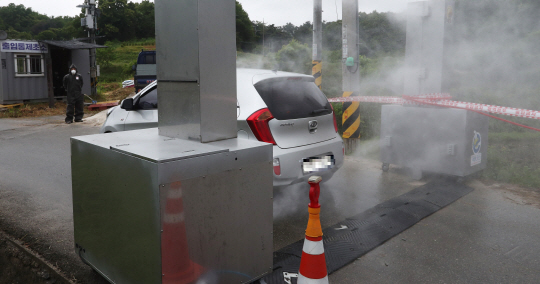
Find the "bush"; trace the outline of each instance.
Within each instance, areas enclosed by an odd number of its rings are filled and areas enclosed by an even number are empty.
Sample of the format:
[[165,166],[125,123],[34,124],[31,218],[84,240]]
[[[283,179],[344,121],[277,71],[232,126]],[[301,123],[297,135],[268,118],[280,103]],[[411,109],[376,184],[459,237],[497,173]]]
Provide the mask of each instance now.
[[36,39],[41,40],[56,40],[57,38],[57,36],[55,32],[51,30],[47,30],[40,32],[36,37]]
[[122,70],[122,74],[126,76],[130,77],[134,76],[135,73],[133,69],[133,66],[136,65],[137,61],[136,59],[129,63],[124,65]]
[[116,46],[112,45],[107,47],[109,48],[98,48],[96,52],[96,57],[97,61],[100,66],[105,68],[111,66],[111,64],[115,59],[116,55],[115,57]]
[[300,73],[307,74],[311,74],[311,66],[312,62],[311,57],[311,49],[305,44],[300,44],[297,40],[293,39],[288,44],[283,46],[281,50],[279,50],[276,57],[280,67],[280,70]]

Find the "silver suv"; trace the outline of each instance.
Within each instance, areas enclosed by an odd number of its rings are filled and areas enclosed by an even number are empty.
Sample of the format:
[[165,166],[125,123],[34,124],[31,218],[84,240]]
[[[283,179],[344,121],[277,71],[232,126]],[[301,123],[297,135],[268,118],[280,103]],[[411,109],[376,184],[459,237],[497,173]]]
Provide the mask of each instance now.
[[[283,186],[305,181],[316,172],[325,181],[329,180],[332,176],[343,164],[344,148],[342,140],[337,131],[337,125],[332,108],[326,97],[316,85],[312,76],[278,71],[247,69],[237,69],[237,114],[238,138],[253,139],[273,144],[274,187]],[[153,82],[128,101],[121,104],[124,108],[118,106],[108,110],[107,118],[100,131],[104,133],[157,127],[158,117],[157,82]]]

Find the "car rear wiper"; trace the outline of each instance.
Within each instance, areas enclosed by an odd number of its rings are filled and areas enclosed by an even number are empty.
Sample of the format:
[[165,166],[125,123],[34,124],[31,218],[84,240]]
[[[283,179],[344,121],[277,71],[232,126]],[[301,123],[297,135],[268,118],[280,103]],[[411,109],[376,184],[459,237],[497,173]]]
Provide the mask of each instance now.
[[310,113],[312,114],[317,114],[329,111],[329,109],[318,109],[320,110],[315,110]]

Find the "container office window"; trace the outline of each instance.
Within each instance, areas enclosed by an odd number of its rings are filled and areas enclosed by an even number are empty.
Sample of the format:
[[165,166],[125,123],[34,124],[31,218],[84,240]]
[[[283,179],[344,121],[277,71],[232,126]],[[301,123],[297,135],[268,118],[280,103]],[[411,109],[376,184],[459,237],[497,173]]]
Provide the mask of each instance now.
[[44,64],[42,55],[31,55],[15,54],[15,76],[44,76]]

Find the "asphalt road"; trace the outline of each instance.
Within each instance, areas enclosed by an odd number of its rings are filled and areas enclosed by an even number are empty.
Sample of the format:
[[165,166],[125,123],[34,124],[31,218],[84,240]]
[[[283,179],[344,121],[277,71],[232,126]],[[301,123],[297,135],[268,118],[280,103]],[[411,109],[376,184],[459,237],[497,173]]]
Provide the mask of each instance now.
[[29,247],[43,256],[52,264],[58,267],[73,280],[78,280],[82,283],[108,283],[85,266],[74,253],[70,157],[70,137],[74,136],[98,133],[98,128],[78,123],[67,125],[63,122],[63,117],[51,117],[46,119],[0,119],[0,229],[25,242]]
[[[328,277],[332,283],[537,283],[540,278],[540,220],[540,189],[526,189],[504,184],[486,184],[472,179],[467,184],[475,188],[473,192],[427,218]],[[0,119],[0,229],[23,241],[70,277],[80,283],[107,283],[92,271],[74,254],[69,143],[69,137],[97,133],[99,129],[90,123],[65,125],[61,116],[44,119]],[[387,173],[382,173],[378,162],[358,157],[348,157],[344,166],[333,178],[321,186],[322,226],[327,227],[366,210],[388,199],[400,195],[437,177],[433,176],[420,181],[411,180],[397,168],[393,168]],[[307,184],[275,191],[274,204],[274,249],[276,250],[302,238],[307,224]]]

